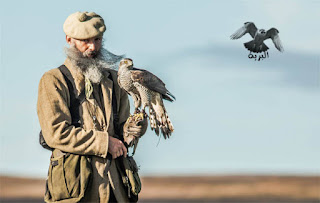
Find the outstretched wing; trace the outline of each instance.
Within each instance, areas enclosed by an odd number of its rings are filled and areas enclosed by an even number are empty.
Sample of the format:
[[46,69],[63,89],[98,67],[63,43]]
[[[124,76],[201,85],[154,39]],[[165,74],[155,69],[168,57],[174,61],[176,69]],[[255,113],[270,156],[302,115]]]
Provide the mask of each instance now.
[[267,31],[265,39],[267,39],[271,38],[276,48],[281,52],[285,51],[284,50],[281,42],[280,39],[279,34],[278,36],[279,31],[275,28],[272,28]]
[[238,29],[235,33],[230,36],[231,39],[238,39],[247,33],[249,33],[253,39],[257,31],[257,29],[253,22],[246,22],[242,27]]
[[175,98],[166,88],[164,83],[163,82],[163,81],[153,74],[146,70],[134,68],[131,71],[131,77],[134,82],[137,82],[151,90],[159,93],[162,94],[163,99],[165,99],[172,102]]

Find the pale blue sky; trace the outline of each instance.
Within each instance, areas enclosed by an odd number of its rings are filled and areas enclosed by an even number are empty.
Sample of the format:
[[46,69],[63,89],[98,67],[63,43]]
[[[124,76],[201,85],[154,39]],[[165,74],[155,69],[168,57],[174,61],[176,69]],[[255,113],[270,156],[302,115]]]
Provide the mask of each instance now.
[[[39,146],[38,141],[39,126],[36,113],[37,90],[39,80],[43,73],[62,64],[65,58],[63,47],[66,46],[62,25],[67,16],[76,11],[93,11],[99,14],[105,19],[107,30],[104,36],[106,48],[117,54],[124,54],[133,59],[136,67],[150,70],[161,78],[178,100],[173,103],[165,103],[175,129],[172,138],[165,140],[161,139],[157,147],[158,137],[149,129],[140,142],[135,156],[143,175],[210,174],[262,173],[269,174],[320,174],[320,124],[320,43],[319,36],[320,0],[300,1],[215,1],[211,0],[193,1],[163,1],[13,1],[1,1],[0,16],[1,69],[0,76],[0,124],[0,174],[41,177],[45,177],[48,168],[50,153]],[[247,59],[248,52],[242,44],[252,38],[247,35],[238,40],[230,40],[229,36],[247,21],[253,21],[257,27],[267,29],[274,27],[278,29],[285,50],[283,54],[276,50],[271,40],[265,41],[269,49],[269,59],[259,62]]]

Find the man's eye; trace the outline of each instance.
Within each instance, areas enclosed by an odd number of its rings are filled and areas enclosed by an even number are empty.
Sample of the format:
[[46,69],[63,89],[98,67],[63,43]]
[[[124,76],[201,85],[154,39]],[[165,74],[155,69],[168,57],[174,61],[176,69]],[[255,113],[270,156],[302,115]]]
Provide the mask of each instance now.
[[94,40],[99,41],[101,40],[101,38],[97,38]]

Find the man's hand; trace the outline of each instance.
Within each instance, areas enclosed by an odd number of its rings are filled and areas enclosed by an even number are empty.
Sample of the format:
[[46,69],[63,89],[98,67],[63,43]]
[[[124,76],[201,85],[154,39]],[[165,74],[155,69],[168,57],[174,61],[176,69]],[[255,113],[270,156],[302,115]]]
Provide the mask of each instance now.
[[127,150],[125,146],[122,142],[122,141],[116,138],[114,138],[110,136],[109,137],[108,152],[111,154],[113,159],[114,159],[123,155],[126,157],[127,155]]
[[142,117],[140,114],[139,116],[135,114],[134,116],[130,116],[126,122],[123,128],[124,141],[129,145],[127,146],[131,147],[133,144],[132,140],[133,141],[140,138],[143,134],[144,135],[147,129],[148,125],[147,115],[145,114],[144,116],[142,113]]

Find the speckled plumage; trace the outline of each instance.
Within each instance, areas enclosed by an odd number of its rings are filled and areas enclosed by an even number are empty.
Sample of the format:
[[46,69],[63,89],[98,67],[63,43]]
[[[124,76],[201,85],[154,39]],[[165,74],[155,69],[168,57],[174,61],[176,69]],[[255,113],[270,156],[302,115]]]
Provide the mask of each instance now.
[[141,99],[139,93],[137,89],[133,83],[133,81],[131,78],[131,74],[129,70],[122,68],[124,69],[119,69],[118,74],[118,80],[119,86],[125,90],[126,92],[132,96],[134,101],[135,107],[136,109],[140,107],[141,105]]
[[170,119],[169,118],[162,100],[165,99],[172,102],[175,98],[166,88],[164,83],[157,77],[151,73],[145,70],[133,68],[133,63],[131,59],[126,58],[121,60],[118,73],[118,82],[121,88],[127,91],[127,93],[131,95],[134,101],[135,107],[136,108],[135,112],[139,112],[138,108],[142,107],[142,111],[145,112],[145,108],[149,106],[149,111],[150,125],[152,130],[156,130],[155,131],[158,136],[160,130],[165,138],[170,136],[174,129]]

